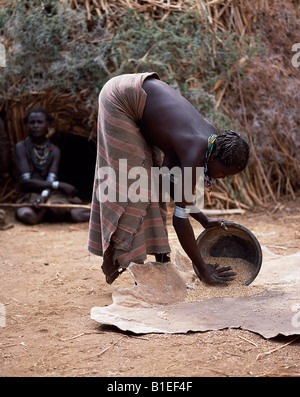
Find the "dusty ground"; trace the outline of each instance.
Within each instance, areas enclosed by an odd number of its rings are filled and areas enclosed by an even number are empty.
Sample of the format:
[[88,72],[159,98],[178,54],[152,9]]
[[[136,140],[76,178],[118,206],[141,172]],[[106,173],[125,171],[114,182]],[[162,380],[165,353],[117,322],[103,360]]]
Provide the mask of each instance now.
[[[88,254],[86,247],[88,224],[46,224],[30,227],[17,223],[9,211],[9,221],[14,223],[14,227],[0,232],[0,260],[1,266],[0,297],[1,309],[5,308],[5,326],[0,326],[0,376],[49,377],[89,377],[93,376],[106,377],[175,377],[179,376],[208,377],[243,376],[247,377],[266,376],[300,376],[299,347],[300,339],[289,344],[295,337],[279,337],[267,340],[256,334],[238,329],[226,329],[212,332],[171,335],[158,334],[136,335],[119,332],[116,328],[101,326],[90,319],[90,309],[94,306],[108,305],[112,302],[111,293],[116,287],[132,285],[132,279],[125,271],[112,287],[106,284],[100,266],[101,258]],[[271,248],[275,253],[290,254],[300,250],[300,197],[295,201],[284,203],[284,208],[276,212],[255,212],[240,216],[224,217],[242,224],[252,230],[262,245],[277,246]],[[173,247],[180,247],[170,224],[170,239]],[[194,231],[197,236],[203,229],[197,226]],[[258,358],[258,354],[270,352]]]

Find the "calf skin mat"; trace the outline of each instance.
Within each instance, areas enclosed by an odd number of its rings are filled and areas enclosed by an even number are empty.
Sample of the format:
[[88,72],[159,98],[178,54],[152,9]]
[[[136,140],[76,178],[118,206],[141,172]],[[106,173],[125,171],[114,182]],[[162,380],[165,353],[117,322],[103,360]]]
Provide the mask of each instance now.
[[129,331],[137,334],[154,333],[176,333],[199,332],[229,328],[240,328],[257,333],[266,338],[270,338],[280,335],[300,335],[300,250],[296,255],[284,256],[275,255],[263,246],[263,263],[261,271],[253,284],[260,286],[259,293],[254,295],[229,298],[214,297],[194,302],[185,301],[188,286],[194,281],[195,277],[191,264],[186,258],[177,251],[175,263],[165,263],[149,262],[143,265],[132,263],[128,268],[134,282],[133,287],[114,290],[112,297],[114,302],[109,306],[101,307],[92,307],[91,312],[91,318],[101,324],[113,325],[124,331]]

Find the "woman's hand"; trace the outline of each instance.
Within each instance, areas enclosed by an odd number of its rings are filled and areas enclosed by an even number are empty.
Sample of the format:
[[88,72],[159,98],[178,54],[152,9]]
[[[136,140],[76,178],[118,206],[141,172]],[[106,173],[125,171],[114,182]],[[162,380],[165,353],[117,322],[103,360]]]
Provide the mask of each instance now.
[[236,273],[231,270],[233,269],[229,266],[219,268],[219,264],[206,264],[205,267],[200,270],[197,266],[193,264],[193,267],[196,274],[199,279],[204,282],[210,284],[223,284],[228,285],[230,281],[234,280]]
[[48,199],[49,198],[41,195],[40,195],[33,203],[32,205],[35,210],[38,211],[36,210],[41,210],[41,207],[38,205],[41,204],[46,203]]
[[217,226],[221,226],[225,231],[227,228],[225,222],[225,220],[213,218],[207,218],[206,222],[203,225],[203,226],[205,229],[212,228]]
[[222,219],[212,218],[210,218],[207,216],[198,208],[198,210],[196,211],[191,212],[190,215],[197,221],[206,229],[211,228],[218,226],[220,226],[225,230],[227,229],[226,225],[226,221]]

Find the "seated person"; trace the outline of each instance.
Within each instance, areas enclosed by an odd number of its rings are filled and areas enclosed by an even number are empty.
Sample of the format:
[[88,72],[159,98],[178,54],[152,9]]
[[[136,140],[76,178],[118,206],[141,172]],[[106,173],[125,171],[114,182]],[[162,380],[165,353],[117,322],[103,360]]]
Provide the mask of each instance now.
[[32,203],[32,206],[25,206],[17,209],[16,214],[16,218],[23,223],[32,225],[46,221],[60,221],[69,220],[73,222],[83,222],[89,220],[89,210],[75,208],[70,210],[66,209],[38,207],[38,203],[44,203],[51,200],[52,203],[70,203],[76,192],[76,188],[73,185],[57,180],[57,176],[60,162],[60,149],[55,145],[50,142],[47,136],[49,124],[54,118],[43,108],[37,107],[32,109],[24,120],[27,125],[28,133],[28,138],[17,143],[15,147],[15,159],[18,175],[17,189],[25,194],[22,201]]

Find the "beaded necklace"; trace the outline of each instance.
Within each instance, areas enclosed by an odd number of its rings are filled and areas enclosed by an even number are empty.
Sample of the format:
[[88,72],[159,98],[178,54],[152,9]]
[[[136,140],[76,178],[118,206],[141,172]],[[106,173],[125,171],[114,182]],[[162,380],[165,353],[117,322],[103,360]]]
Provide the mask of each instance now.
[[41,144],[36,144],[32,142],[32,139],[29,135],[26,139],[30,156],[31,159],[33,163],[36,168],[43,171],[44,170],[49,166],[52,148],[49,140],[47,139]]
[[216,179],[214,178],[210,178],[208,175],[208,162],[211,156],[211,155],[213,148],[214,143],[217,137],[217,135],[213,134],[211,134],[208,139],[208,145],[207,150],[205,155],[204,166],[204,180],[205,186],[209,194],[210,193],[211,193],[214,183],[215,185]]

